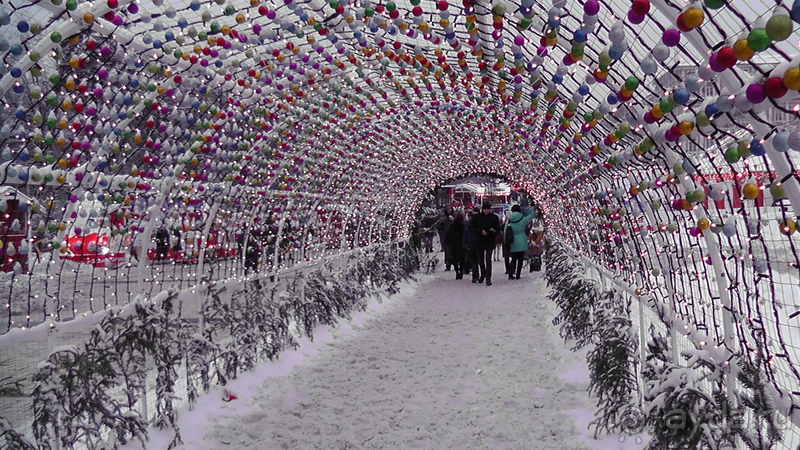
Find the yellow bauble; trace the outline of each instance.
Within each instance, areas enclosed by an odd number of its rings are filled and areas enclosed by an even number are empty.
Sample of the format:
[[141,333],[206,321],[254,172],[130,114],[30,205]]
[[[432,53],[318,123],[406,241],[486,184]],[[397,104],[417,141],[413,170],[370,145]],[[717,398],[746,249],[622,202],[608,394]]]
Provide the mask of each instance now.
[[683,135],[687,135],[691,133],[693,129],[693,125],[692,123],[687,121],[684,121],[679,124],[679,130]]
[[743,189],[743,196],[747,199],[754,199],[758,197],[760,191],[759,187],[755,184],[749,183],[751,184],[746,184]]
[[796,230],[796,225],[794,221],[790,220],[784,220],[780,221],[780,232],[785,235],[789,236],[793,234]]
[[749,60],[753,57],[755,52],[750,48],[748,44],[747,39],[740,39],[734,43],[732,50],[733,50],[733,54],[736,59],[741,61],[745,61]]
[[700,219],[697,224],[697,228],[701,229],[699,230],[704,230],[708,228],[709,227],[709,223],[707,219]]
[[785,86],[789,89],[796,90],[800,90],[800,68],[793,67],[786,70],[783,77],[783,81]]
[[661,109],[659,105],[655,105],[651,110],[651,114],[654,118],[658,119],[662,118],[664,114]]
[[683,12],[683,22],[686,27],[692,29],[698,27],[702,22],[704,18],[703,10],[696,8],[690,8]]

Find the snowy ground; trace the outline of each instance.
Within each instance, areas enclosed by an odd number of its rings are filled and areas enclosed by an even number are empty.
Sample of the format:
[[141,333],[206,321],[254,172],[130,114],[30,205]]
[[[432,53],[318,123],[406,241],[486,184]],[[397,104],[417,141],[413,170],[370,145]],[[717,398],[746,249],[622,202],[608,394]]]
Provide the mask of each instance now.
[[[644,445],[641,438],[611,436],[594,441],[586,427],[590,420],[593,402],[586,394],[588,374],[584,358],[567,350],[551,323],[558,310],[546,297],[546,286],[537,274],[524,273],[522,281],[504,281],[501,262],[494,286],[471,284],[469,279],[454,281],[452,272],[439,271],[403,288],[401,293],[380,303],[372,301],[367,312],[356,314],[350,323],[342,323],[335,329],[319,328],[313,343],[302,339],[300,350],[282,353],[280,361],[264,364],[228,386],[239,398],[226,404],[218,390],[202,398],[194,411],[181,410],[180,424],[185,444],[179,449],[393,449],[412,448],[449,449],[555,449],[640,450]],[[153,430],[148,450],[165,450],[170,434]],[[141,448],[130,444],[125,450]]]

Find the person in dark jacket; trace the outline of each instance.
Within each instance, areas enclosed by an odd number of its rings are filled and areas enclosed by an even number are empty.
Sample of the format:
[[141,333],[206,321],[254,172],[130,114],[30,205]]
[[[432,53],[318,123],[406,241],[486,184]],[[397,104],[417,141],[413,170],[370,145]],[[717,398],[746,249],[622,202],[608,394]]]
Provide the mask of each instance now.
[[448,228],[444,240],[445,245],[449,254],[450,260],[455,271],[455,280],[463,279],[464,261],[463,243],[464,227],[464,212],[458,212],[453,221]]
[[156,254],[155,261],[161,261],[167,259],[167,255],[169,248],[169,233],[167,229],[162,226],[157,232],[155,237],[156,239]]
[[445,238],[449,227],[453,222],[455,217],[453,208],[451,206],[447,206],[440,217],[437,222],[437,229],[440,241],[440,245],[444,253],[445,265],[445,271],[449,271],[452,264],[448,248],[445,242]]
[[480,211],[476,206],[475,211],[471,211],[468,215],[468,219],[465,223],[462,245],[464,256],[463,265],[464,267],[463,274],[472,274],[472,282],[477,282],[478,278],[477,261],[477,235],[469,228],[469,224],[474,216],[478,214]]
[[495,238],[497,234],[501,232],[500,222],[498,216],[492,213],[491,204],[484,203],[480,214],[476,215],[470,222],[469,227],[477,235],[477,257],[479,273],[478,283],[482,283],[485,279],[487,286],[491,286],[492,268],[492,254],[495,247]]
[[433,215],[422,218],[423,235],[425,247],[427,253],[433,253],[433,238],[437,233],[436,229],[438,216]]

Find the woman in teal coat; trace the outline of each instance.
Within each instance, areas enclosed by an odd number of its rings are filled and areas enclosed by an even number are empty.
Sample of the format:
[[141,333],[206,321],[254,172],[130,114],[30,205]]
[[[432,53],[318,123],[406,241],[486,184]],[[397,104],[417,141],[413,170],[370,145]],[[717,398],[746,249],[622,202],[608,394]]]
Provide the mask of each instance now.
[[514,238],[510,245],[511,257],[508,274],[509,280],[520,279],[520,275],[523,263],[525,252],[527,249],[527,237],[525,233],[525,228],[527,224],[533,220],[534,216],[528,205],[527,198],[523,195],[520,205],[514,205],[511,210],[512,211],[507,221],[506,226],[511,228],[513,232]]

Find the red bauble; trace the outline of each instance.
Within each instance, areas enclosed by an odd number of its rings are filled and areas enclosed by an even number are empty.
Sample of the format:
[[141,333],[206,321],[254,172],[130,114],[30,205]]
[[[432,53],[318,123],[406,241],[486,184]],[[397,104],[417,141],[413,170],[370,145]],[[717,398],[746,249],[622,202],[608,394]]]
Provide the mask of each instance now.
[[716,60],[719,65],[727,69],[732,68],[736,64],[737,60],[733,53],[732,47],[725,46],[718,51]]
[[631,6],[631,10],[635,15],[640,16],[644,16],[648,13],[650,8],[650,4],[649,0],[634,0]]
[[766,82],[764,86],[766,93],[770,98],[777,99],[787,95],[788,89],[785,85],[781,77],[770,77]]

